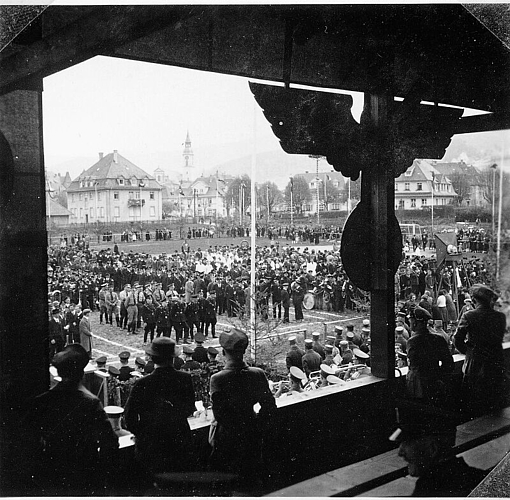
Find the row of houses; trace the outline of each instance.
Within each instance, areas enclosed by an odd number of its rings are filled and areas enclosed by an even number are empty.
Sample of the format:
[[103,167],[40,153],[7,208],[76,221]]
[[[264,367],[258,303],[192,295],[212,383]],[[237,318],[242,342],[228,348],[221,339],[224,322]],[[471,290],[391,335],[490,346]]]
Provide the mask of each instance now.
[[[51,224],[129,222],[162,220],[163,215],[204,218],[209,217],[224,217],[237,214],[234,206],[227,206],[226,195],[230,184],[234,181],[233,177],[219,174],[192,178],[194,169],[191,141],[188,132],[183,153],[183,174],[179,180],[168,177],[160,167],[151,175],[115,151],[106,155],[100,152],[98,161],[72,181],[68,174],[58,182],[54,176],[47,179],[47,197],[48,217]],[[462,201],[464,205],[485,205],[484,187],[475,168],[464,163],[444,163],[417,158],[407,170],[395,180],[395,208],[399,210],[423,209],[455,203],[459,198],[452,179],[459,175],[470,180],[463,183]],[[349,209],[349,201],[343,196],[332,197],[327,194],[328,185],[337,193],[345,191],[348,181],[338,171],[295,174],[294,178],[300,177],[304,179],[310,191],[310,197],[302,203],[301,212],[308,215],[317,214],[317,208],[321,211],[340,211]],[[67,194],[67,209],[57,203],[56,196],[63,188]],[[289,204],[283,201],[274,207],[273,212],[290,211]],[[250,208],[245,205],[245,212],[249,214]]]

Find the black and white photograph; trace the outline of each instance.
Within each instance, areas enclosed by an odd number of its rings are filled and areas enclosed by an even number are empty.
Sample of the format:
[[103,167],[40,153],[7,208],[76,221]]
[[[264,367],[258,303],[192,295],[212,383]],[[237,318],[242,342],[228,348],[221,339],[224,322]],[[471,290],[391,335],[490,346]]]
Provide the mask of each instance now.
[[0,497],[27,497],[510,497],[510,3],[166,3],[74,3],[63,0],[44,4],[0,1]]

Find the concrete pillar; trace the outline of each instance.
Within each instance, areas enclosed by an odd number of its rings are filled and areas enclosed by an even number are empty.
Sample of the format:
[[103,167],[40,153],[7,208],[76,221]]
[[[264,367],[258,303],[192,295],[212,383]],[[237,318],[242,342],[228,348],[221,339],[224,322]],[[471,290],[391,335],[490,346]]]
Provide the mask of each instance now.
[[2,187],[0,191],[0,409],[2,418],[0,451],[1,455],[2,478],[9,461],[9,452],[19,407],[28,398],[49,388],[48,359],[46,340],[48,334],[47,299],[47,243],[45,197],[45,185],[42,131],[42,81],[38,88],[27,90],[17,90],[0,97],[0,183]]

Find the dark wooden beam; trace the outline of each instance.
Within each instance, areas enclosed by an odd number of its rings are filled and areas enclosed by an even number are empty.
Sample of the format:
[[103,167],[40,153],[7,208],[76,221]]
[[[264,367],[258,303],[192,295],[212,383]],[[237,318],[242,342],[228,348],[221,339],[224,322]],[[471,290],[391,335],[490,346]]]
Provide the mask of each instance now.
[[455,133],[458,134],[493,131],[510,129],[510,115],[506,115],[494,113],[488,114],[476,115],[464,118],[461,119],[456,129]]
[[196,8],[188,6],[105,6],[94,9],[90,15],[81,18],[44,38],[17,52],[0,60],[0,95],[18,88],[28,80],[37,79],[37,80],[95,56],[110,52],[115,48],[182,20],[196,12]]

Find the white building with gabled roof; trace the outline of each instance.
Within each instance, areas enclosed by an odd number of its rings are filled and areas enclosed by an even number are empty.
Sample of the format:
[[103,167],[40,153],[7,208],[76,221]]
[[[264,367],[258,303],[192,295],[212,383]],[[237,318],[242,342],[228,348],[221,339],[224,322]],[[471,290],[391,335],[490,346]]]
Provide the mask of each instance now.
[[150,175],[115,151],[105,156],[99,152],[99,161],[74,179],[67,190],[68,207],[72,214],[71,221],[75,223],[155,221],[162,219],[162,186]]
[[449,178],[432,166],[430,161],[422,159],[416,159],[413,163],[405,172],[395,179],[395,209],[406,210],[425,209],[431,207],[450,205],[455,201],[457,195]]

